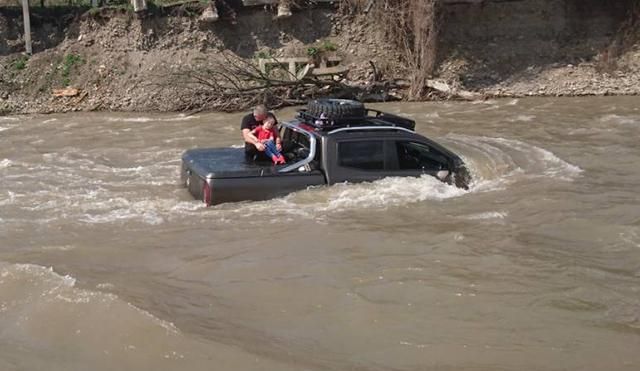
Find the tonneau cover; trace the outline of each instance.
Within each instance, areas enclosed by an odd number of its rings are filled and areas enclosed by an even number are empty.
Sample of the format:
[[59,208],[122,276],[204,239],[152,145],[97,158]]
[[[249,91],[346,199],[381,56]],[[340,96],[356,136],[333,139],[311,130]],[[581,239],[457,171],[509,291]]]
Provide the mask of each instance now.
[[277,170],[280,166],[276,167],[270,162],[260,162],[246,161],[244,153],[244,148],[200,148],[187,150],[182,157],[183,162],[194,172],[204,178],[225,178],[256,177],[273,175],[277,174]]

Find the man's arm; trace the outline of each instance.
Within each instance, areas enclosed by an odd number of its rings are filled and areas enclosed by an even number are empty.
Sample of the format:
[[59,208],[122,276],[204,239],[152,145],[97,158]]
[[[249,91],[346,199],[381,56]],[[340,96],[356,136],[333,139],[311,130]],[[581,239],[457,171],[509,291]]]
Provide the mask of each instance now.
[[244,116],[241,123],[241,132],[243,140],[246,143],[254,145],[259,151],[264,151],[265,148],[263,144],[258,141],[256,137],[251,134],[251,128],[250,130],[251,122],[252,118],[253,118],[252,114],[247,114],[249,115]]
[[249,129],[246,128],[242,129],[242,135],[245,142],[253,145],[260,151],[264,151],[265,147],[263,143],[260,143],[256,136],[249,130]]

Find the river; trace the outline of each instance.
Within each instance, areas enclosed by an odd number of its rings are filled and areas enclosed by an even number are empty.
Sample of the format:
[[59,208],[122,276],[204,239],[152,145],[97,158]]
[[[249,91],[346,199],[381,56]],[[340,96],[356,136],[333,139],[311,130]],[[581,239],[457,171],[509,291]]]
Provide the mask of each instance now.
[[[188,148],[239,145],[239,114],[197,114],[89,113],[0,117],[0,370],[17,370],[633,370],[640,366],[640,97],[588,97],[511,99],[474,102],[380,104],[373,107],[415,118],[418,131],[462,155],[475,179],[467,192],[429,178],[387,179],[368,184],[345,184],[301,191],[280,199],[205,207],[179,185],[180,154]],[[293,108],[276,112],[281,120],[293,115]]]

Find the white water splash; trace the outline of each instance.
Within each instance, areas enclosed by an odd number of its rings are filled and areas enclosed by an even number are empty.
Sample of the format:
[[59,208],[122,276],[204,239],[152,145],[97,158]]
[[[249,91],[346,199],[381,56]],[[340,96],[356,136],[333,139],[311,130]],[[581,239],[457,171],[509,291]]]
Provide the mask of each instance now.
[[69,251],[77,248],[76,247],[75,245],[45,245],[47,246],[42,246],[41,249],[47,251]]
[[111,117],[107,118],[108,123],[109,122],[127,122],[140,123],[144,123],[153,121],[157,121],[155,119],[148,117],[130,117],[122,118],[114,117]]
[[107,118],[107,122],[129,122],[136,123],[159,122],[165,122],[186,121],[196,119],[200,117],[196,115],[190,116],[182,114],[177,116],[165,118],[160,117],[156,118],[143,116],[141,117],[113,117]]
[[15,193],[11,191],[7,191],[7,198],[1,199],[0,200],[0,206],[9,205],[14,204],[16,199],[16,195]]
[[458,145],[462,144],[463,152],[472,153],[465,160],[472,173],[473,185],[476,190],[485,189],[499,189],[523,177],[530,177],[534,178],[549,177],[564,181],[572,181],[582,173],[582,169],[561,159],[550,151],[528,143],[512,139],[485,137],[476,137],[456,135],[447,136]]
[[5,168],[7,168],[13,165],[13,162],[11,160],[7,159],[2,159],[4,160],[0,161],[0,169]]
[[203,206],[193,202],[177,202],[173,199],[152,199],[132,200],[122,197],[102,200],[97,200],[87,205],[80,205],[80,211],[79,220],[84,223],[95,224],[136,221],[151,225],[159,225],[177,215],[184,215],[199,209]]
[[319,187],[297,192],[282,198],[260,202],[243,203],[236,206],[231,210],[226,210],[228,206],[222,204],[216,211],[223,211],[250,217],[254,215],[263,215],[300,217],[318,220],[332,214],[355,210],[379,210],[394,206],[402,206],[420,202],[439,201],[462,196],[469,192],[441,182],[433,177],[425,175],[421,177],[409,178],[392,177],[369,183],[350,184],[344,183],[326,187]]
[[504,219],[508,216],[508,212],[492,211],[488,211],[490,212],[485,212],[467,215],[462,217],[463,219],[474,220],[479,220],[500,219]]
[[[381,209],[421,202],[436,202],[463,196],[470,193],[502,190],[521,177],[552,177],[570,181],[583,170],[562,160],[549,151],[520,141],[502,138],[451,136],[450,140],[465,153],[472,153],[465,160],[472,174],[472,183],[469,192],[443,183],[430,176],[415,178],[386,178],[372,183],[350,184],[339,184],[329,187],[321,187],[297,192],[282,198],[261,202],[249,202],[205,208],[199,201],[177,201],[177,193],[148,195],[139,191],[140,187],[161,186],[177,185],[178,172],[176,163],[164,164],[159,168],[152,166],[138,166],[126,168],[117,168],[95,163],[93,159],[83,158],[70,158],[66,155],[54,156],[47,159],[54,164],[63,162],[63,166],[49,164],[40,170],[66,177],[70,167],[81,170],[82,175],[68,180],[64,189],[57,185],[31,196],[37,201],[34,211],[47,211],[54,214],[61,213],[69,218],[92,224],[139,222],[152,225],[159,225],[175,218],[184,218],[204,211],[209,214],[217,214],[216,220],[221,222],[254,215],[267,215],[320,220],[331,214],[354,210]],[[100,180],[100,172],[119,176],[107,183]],[[500,218],[496,215],[481,215],[480,217]],[[92,184],[90,192],[86,190],[88,184]],[[76,188],[77,193],[67,191]]]
[[101,224],[119,222],[133,220],[138,220],[146,224],[153,225],[158,225],[163,223],[166,220],[154,210],[149,210],[142,212],[133,208],[131,209],[118,209],[110,211],[105,214],[93,215],[89,214],[81,217],[80,221],[90,224]]
[[510,122],[530,122],[537,118],[536,117],[535,115],[516,115],[518,116],[508,118],[507,121]]
[[6,131],[11,129],[18,126],[16,125],[7,125],[3,126],[0,126],[0,132]]
[[0,116],[0,122],[7,122],[18,121],[19,119],[18,117],[6,116]]
[[640,115],[633,115],[625,116],[614,114],[608,114],[599,118],[599,122],[607,124],[630,125],[636,125],[640,124]]
[[[247,202],[206,208],[198,200],[186,201],[189,196],[186,190],[177,187],[179,175],[179,154],[175,149],[157,156],[171,160],[121,167],[110,165],[109,157],[91,155],[71,147],[63,153],[43,154],[43,162],[23,165],[30,170],[11,180],[15,182],[33,181],[38,183],[45,173],[47,180],[39,190],[28,194],[15,193],[1,202],[14,204],[20,200],[19,208],[35,213],[34,221],[44,223],[52,220],[63,219],[90,224],[123,223],[135,222],[156,225],[206,212],[208,216],[214,215],[217,223],[257,215],[269,215],[287,218],[307,218],[321,221],[331,214],[355,210],[376,210],[422,202],[440,202],[474,193],[501,190],[523,177],[551,177],[570,181],[583,170],[562,160],[549,151],[520,141],[500,138],[461,136],[452,135],[445,138],[463,157],[472,175],[472,182],[469,192],[443,183],[431,176],[412,178],[388,178],[369,183],[343,184],[300,191],[278,199],[261,202]],[[154,151],[139,155],[145,161]],[[9,161],[1,162],[8,167]]]
[[483,105],[494,106],[499,104],[499,101],[494,99],[489,99],[485,100],[475,100],[469,103],[472,105]]
[[428,122],[432,123],[441,118],[440,114],[437,112],[431,112],[423,115],[423,118]]

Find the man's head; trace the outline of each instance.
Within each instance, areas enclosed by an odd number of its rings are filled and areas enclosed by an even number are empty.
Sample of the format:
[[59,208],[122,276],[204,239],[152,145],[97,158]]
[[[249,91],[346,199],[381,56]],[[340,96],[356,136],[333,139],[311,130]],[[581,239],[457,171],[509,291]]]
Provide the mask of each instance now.
[[267,118],[268,114],[268,112],[265,106],[263,105],[258,105],[254,108],[253,113],[253,115],[256,121],[263,121]]

